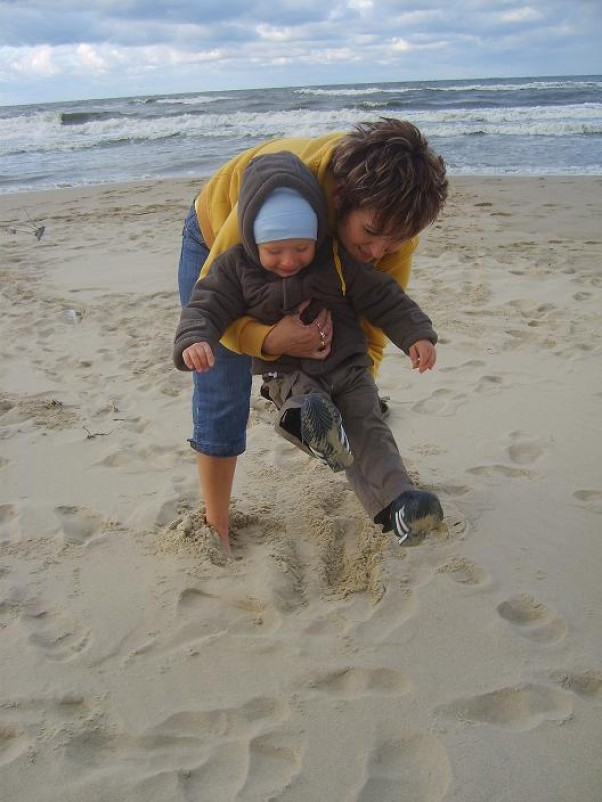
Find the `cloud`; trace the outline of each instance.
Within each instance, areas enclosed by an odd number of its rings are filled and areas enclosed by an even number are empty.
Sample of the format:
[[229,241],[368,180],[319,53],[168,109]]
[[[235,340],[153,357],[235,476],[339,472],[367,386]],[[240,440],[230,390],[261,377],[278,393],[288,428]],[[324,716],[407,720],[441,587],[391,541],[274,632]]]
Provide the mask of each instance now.
[[23,75],[40,76],[51,76],[55,75],[60,71],[55,62],[55,50],[48,45],[44,45],[22,51],[17,49],[13,49],[14,55],[14,59],[6,61],[16,72]]
[[499,16],[500,21],[506,23],[515,23],[520,24],[525,22],[542,20],[543,16],[542,12],[531,7],[525,7],[513,8],[503,12]]
[[108,61],[100,55],[97,49],[91,45],[83,42],[76,47],[75,52],[82,68],[91,70],[93,72],[106,72],[108,68]]
[[319,84],[390,80],[421,80],[449,78],[592,73],[602,72],[598,41],[602,20],[602,4],[595,0],[575,0],[571,5],[561,0],[457,0],[453,4],[432,0],[335,0],[329,4],[321,0],[279,0],[158,0],[99,0],[86,6],[73,0],[0,0],[0,103],[126,94],[139,94],[281,85]]

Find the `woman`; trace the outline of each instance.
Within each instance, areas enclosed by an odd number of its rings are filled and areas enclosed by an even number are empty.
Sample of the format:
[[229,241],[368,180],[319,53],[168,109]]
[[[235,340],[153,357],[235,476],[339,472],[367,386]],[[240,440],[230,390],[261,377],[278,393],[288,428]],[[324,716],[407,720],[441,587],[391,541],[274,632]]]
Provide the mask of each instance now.
[[[186,305],[197,279],[208,271],[215,256],[240,241],[236,205],[242,174],[253,156],[287,150],[293,152],[315,173],[326,198],[329,230],[352,256],[392,275],[405,290],[409,280],[412,255],[418,243],[418,233],[435,221],[447,198],[447,178],[443,159],[431,150],[421,132],[408,121],[385,119],[358,125],[350,134],[335,133],[316,138],[293,138],[270,140],[231,159],[210,178],[196,199],[185,222],[179,270],[180,300]],[[207,523],[216,529],[225,545],[229,539],[229,506],[237,458],[245,450],[251,386],[250,356],[275,357],[284,354],[324,360],[329,353],[332,333],[330,316],[325,309],[311,325],[304,325],[298,316],[287,316],[272,328],[245,317],[231,326],[216,353],[216,366],[209,373],[194,373],[193,412],[193,435],[189,441],[197,455],[197,464]],[[387,341],[382,331],[366,324],[375,374],[379,367]]]

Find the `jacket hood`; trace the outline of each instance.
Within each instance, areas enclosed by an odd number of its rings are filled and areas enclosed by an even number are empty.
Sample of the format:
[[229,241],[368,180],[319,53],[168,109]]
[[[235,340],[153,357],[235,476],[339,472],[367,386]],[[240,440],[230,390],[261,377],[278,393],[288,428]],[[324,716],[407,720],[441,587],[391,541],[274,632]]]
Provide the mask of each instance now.
[[316,214],[318,222],[316,249],[320,247],[326,235],[327,214],[326,205],[322,190],[315,176],[303,162],[292,152],[282,151],[276,153],[257,156],[251,161],[243,173],[238,202],[238,221],[241,238],[245,251],[259,264],[258,249],[254,239],[253,226],[257,213],[267,198],[275,189],[285,187],[295,190],[309,202]]

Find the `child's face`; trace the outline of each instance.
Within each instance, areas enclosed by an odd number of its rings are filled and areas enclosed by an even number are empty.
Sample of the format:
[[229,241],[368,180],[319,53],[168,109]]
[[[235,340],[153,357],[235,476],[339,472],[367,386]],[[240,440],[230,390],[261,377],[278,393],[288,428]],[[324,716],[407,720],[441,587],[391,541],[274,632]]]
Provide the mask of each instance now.
[[316,244],[313,239],[297,238],[262,243],[257,245],[261,265],[266,270],[274,273],[283,278],[295,275],[310,264],[315,257]]

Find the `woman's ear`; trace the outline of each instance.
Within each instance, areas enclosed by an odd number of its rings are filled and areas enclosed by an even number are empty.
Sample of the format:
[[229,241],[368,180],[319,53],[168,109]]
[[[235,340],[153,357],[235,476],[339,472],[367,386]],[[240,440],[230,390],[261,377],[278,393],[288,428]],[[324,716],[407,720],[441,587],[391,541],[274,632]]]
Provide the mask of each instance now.
[[342,202],[341,198],[343,189],[343,183],[339,181],[335,185],[332,194],[332,202],[334,209],[338,211],[341,208]]

